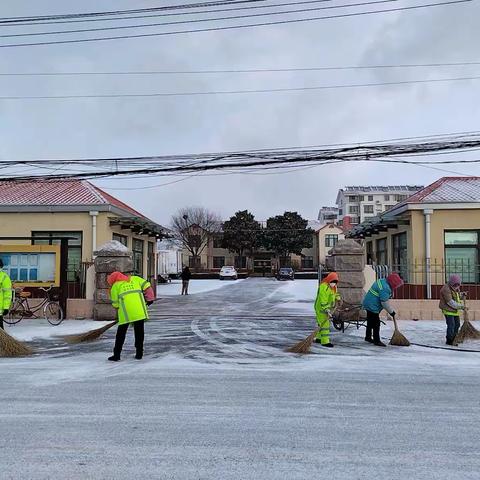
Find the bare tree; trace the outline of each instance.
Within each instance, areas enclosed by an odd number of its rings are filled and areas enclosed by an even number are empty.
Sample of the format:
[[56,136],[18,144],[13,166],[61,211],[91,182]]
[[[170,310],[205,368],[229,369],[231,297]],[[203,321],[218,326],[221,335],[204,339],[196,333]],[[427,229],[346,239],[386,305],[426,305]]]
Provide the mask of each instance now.
[[200,257],[202,253],[207,246],[210,238],[221,231],[221,227],[222,223],[219,215],[202,207],[186,207],[179,210],[176,214],[172,216],[171,227],[175,237],[191,255],[193,259],[193,265],[195,269],[198,267]]

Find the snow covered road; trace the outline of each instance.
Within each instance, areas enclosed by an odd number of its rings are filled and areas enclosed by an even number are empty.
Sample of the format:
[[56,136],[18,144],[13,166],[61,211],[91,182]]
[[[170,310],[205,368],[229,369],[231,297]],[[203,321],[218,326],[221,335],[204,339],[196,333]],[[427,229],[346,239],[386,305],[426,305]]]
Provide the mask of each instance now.
[[[350,330],[332,336],[336,347],[330,350],[314,345],[313,354],[301,357],[285,353],[283,349],[308,334],[314,326],[314,317],[297,305],[308,305],[309,287],[301,281],[282,283],[267,279],[250,279],[235,285],[186,297],[167,296],[155,305],[153,319],[146,325],[146,356],[142,362],[134,361],[130,331],[122,363],[111,364],[105,360],[113,346],[114,329],[97,343],[69,346],[55,336],[31,336],[37,355],[24,359],[0,359],[1,479],[126,479],[139,478],[195,480],[200,479],[303,479],[308,478],[349,479],[479,479],[480,459],[475,450],[480,424],[480,354],[417,347],[380,349],[362,341],[362,331]],[[444,322],[401,322],[401,329],[412,340],[442,346]],[[390,337],[390,325],[383,327],[383,336]],[[480,350],[480,344],[472,343],[468,347]]]

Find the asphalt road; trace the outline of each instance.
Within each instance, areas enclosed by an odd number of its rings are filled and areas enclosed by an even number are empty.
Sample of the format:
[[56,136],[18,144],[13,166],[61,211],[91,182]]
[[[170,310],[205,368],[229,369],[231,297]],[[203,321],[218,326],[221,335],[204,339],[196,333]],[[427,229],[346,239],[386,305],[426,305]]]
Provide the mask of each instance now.
[[130,332],[122,361],[115,365],[105,361],[113,344],[114,330],[96,343],[71,347],[54,338],[36,343],[37,355],[29,359],[0,359],[0,479],[128,479],[145,478],[190,480],[207,479],[302,479],[315,478],[342,479],[479,479],[480,459],[476,449],[479,437],[480,355],[460,352],[431,351],[417,347],[377,349],[366,343],[354,332],[334,335],[336,348],[331,351],[315,345],[312,355],[301,357],[284,352],[284,348],[312,331],[313,318],[289,309],[278,283],[272,280],[254,279],[204,294],[166,298],[155,305],[152,321],[147,324],[146,357],[140,362],[133,359],[133,341]]

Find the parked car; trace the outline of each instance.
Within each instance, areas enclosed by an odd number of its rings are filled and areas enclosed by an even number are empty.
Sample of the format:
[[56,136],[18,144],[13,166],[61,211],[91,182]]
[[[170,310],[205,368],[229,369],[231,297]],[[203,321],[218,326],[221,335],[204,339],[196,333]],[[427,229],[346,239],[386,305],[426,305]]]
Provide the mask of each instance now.
[[280,268],[277,275],[277,279],[280,280],[294,280],[294,271],[292,268],[288,267],[283,267],[281,268]]
[[238,278],[238,273],[234,267],[232,266],[223,266],[220,271],[219,276],[220,280],[230,279],[237,280]]

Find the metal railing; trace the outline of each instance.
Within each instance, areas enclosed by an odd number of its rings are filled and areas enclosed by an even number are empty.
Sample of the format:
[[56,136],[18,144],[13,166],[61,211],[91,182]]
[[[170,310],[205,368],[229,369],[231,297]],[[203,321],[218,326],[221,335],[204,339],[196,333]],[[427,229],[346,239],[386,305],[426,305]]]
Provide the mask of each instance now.
[[395,292],[395,298],[402,299],[427,299],[427,286],[429,282],[431,286],[431,299],[438,299],[440,290],[452,274],[458,274],[462,280],[462,290],[467,292],[470,299],[480,299],[480,265],[465,261],[458,260],[445,263],[445,262],[432,261],[429,266],[424,262],[415,262],[387,265],[373,265],[377,278],[386,278],[390,273],[395,272],[401,276],[406,284]]

